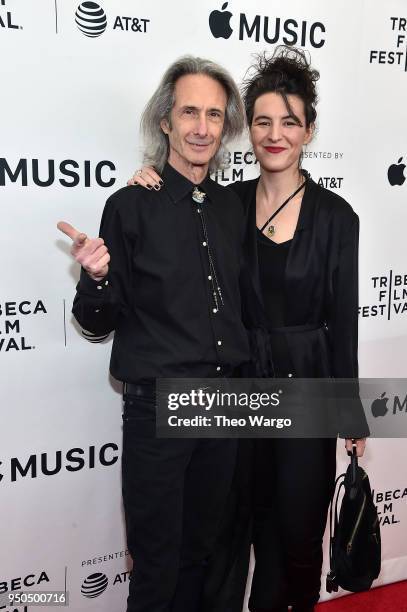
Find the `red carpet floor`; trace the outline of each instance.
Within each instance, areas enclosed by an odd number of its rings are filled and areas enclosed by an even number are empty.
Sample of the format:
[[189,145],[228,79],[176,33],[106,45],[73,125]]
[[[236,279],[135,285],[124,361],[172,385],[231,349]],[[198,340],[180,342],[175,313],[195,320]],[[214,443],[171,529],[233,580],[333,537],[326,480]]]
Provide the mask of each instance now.
[[407,581],[403,581],[386,586],[373,589],[365,593],[355,594],[347,596],[331,601],[320,604],[316,607],[317,612],[407,612]]

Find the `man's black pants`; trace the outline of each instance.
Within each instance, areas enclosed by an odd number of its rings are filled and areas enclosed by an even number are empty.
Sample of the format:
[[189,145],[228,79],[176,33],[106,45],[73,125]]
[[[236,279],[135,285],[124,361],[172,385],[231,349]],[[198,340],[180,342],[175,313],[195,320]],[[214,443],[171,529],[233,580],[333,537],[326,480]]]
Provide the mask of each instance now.
[[155,439],[155,410],[153,398],[126,395],[123,418],[122,481],[128,548],[133,560],[133,569],[130,582],[127,612],[195,612],[199,609],[205,571],[206,561],[212,550],[227,496],[230,488],[236,458],[236,440],[198,439]]

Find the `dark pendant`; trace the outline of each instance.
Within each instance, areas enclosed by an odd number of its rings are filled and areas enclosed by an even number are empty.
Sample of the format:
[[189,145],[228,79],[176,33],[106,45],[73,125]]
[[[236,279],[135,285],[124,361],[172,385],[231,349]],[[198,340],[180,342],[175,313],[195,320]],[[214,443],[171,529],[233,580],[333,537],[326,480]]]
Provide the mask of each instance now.
[[272,237],[275,233],[275,227],[274,225],[270,225],[268,228],[268,232]]

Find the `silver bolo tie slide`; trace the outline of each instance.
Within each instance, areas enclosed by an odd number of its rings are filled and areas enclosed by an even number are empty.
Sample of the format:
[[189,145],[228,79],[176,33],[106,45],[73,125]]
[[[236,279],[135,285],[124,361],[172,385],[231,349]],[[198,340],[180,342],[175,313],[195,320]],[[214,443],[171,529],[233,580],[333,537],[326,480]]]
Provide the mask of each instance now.
[[201,191],[196,187],[195,187],[192,193],[192,197],[193,201],[199,204],[202,204],[204,201],[206,197],[206,193]]

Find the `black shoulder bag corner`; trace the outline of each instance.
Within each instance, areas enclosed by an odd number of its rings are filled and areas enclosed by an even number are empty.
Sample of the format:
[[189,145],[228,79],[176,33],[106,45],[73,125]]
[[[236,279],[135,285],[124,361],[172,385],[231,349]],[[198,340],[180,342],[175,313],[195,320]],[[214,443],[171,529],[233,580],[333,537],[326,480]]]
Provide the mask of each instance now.
[[[335,491],[330,508],[330,571],[327,576],[326,585],[327,592],[337,591],[339,587],[352,592],[368,590],[373,582],[379,575],[381,566],[381,542],[379,521],[370,486],[369,479],[365,471],[358,464],[355,447],[346,474],[342,474],[336,479]],[[338,516],[339,493],[344,486],[344,494],[340,511]],[[334,525],[331,523],[334,513]]]

